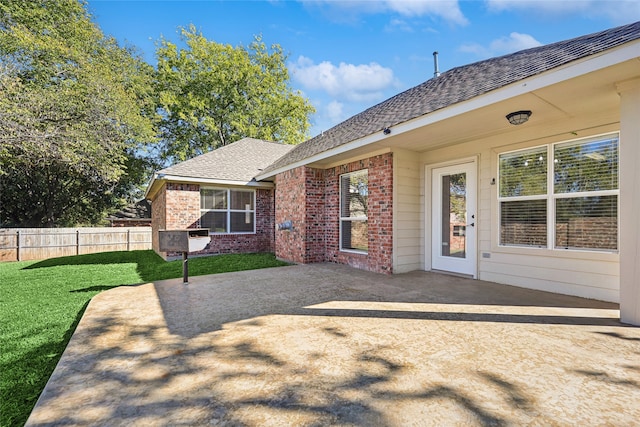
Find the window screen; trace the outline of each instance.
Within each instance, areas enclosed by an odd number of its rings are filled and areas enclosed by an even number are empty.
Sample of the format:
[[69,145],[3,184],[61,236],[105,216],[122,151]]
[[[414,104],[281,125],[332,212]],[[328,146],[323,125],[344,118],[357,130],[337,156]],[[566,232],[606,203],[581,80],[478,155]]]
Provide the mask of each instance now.
[[201,189],[201,211],[200,226],[204,228],[209,228],[212,233],[255,233],[255,192],[251,190],[221,189]]
[[618,220],[618,196],[600,196],[594,197],[563,198],[556,200],[556,232],[555,247],[566,249],[579,249],[584,248],[588,249],[617,250]]
[[500,156],[499,164],[500,170],[500,197],[515,197],[539,195],[545,195],[547,192],[547,169],[548,165],[547,156],[547,146],[533,149],[520,151],[506,154]]
[[500,237],[502,245],[545,247],[547,246],[547,200],[528,200],[526,201],[520,201],[502,202],[500,214],[501,221],[500,228]]
[[618,206],[619,186],[618,181],[619,141],[618,134],[560,143],[502,154],[499,160],[500,245],[508,246],[550,247],[558,249],[618,250]]
[[340,176],[340,248],[343,249],[368,252],[368,170],[362,170]]
[[574,142],[556,145],[554,151],[554,190],[556,194],[616,190],[618,189],[618,138],[608,138],[606,139],[582,143]]

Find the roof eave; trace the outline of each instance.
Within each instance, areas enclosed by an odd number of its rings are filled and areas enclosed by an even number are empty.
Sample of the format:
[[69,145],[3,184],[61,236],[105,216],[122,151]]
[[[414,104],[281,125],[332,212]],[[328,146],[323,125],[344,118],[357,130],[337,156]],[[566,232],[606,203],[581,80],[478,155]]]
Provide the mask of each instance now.
[[238,186],[269,189],[274,188],[274,184],[271,182],[260,182],[254,179],[248,181],[244,180],[230,180],[211,178],[200,178],[185,176],[161,174],[155,173],[145,193],[145,198],[149,200],[153,200],[163,183],[183,183],[188,184],[211,185]]
[[[594,55],[571,62],[540,74],[523,79],[489,92],[392,126],[394,136],[407,132],[494,104],[555,84],[618,64],[638,57],[638,47],[640,40],[636,40]],[[308,164],[325,160],[334,156],[381,141],[387,137],[383,132],[379,131],[309,157],[261,174],[255,177],[258,181],[274,177],[278,174]]]
[[292,169],[329,158],[352,150],[358,148],[381,141],[389,137],[381,131],[365,137],[317,154],[307,158],[282,167],[256,176],[256,181],[262,181],[266,179],[272,178],[278,174]]
[[156,184],[158,180],[158,173],[154,173],[151,178],[148,184],[144,194],[144,199],[148,200],[152,200],[154,199],[157,192]]

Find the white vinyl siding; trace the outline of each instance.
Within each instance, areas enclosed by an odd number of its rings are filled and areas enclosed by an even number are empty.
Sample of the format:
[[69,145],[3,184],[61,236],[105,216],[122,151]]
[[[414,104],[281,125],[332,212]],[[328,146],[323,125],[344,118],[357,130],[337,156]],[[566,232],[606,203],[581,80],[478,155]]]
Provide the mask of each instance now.
[[421,219],[424,215],[422,207],[423,202],[420,192],[420,172],[421,168],[418,155],[414,152],[401,150],[395,150],[393,154],[393,170],[394,176],[393,195],[393,218],[394,228],[393,237],[394,241],[393,260],[393,273],[402,273],[424,268],[424,253],[422,249],[424,237]]
[[[431,270],[430,191],[430,178],[424,175],[425,166],[454,162],[459,159],[477,156],[479,160],[478,199],[478,212],[476,225],[478,232],[478,278],[505,284],[615,302],[619,302],[619,254],[614,251],[564,250],[499,245],[500,206],[498,200],[498,164],[499,154],[538,147],[557,142],[557,137],[541,137],[533,138],[525,131],[524,135],[517,134],[492,135],[469,142],[426,151],[422,153],[409,151],[402,157],[408,162],[415,158],[420,168],[420,188],[414,197],[421,202],[420,210],[421,234],[420,247],[423,263],[418,269]],[[396,209],[394,197],[394,223],[400,228],[394,228],[394,239],[397,229],[406,239],[411,237],[411,229],[409,225],[396,220]],[[615,124],[590,128],[591,134],[609,134],[618,130]],[[549,136],[561,134],[564,126],[580,126],[573,123],[548,127]],[[534,142],[514,144],[520,138]],[[394,187],[394,192],[405,194],[406,190]],[[394,185],[401,182],[394,180]]]
[[619,302],[619,263],[617,254],[612,254],[606,257],[601,254],[583,251],[573,252],[543,251],[534,255],[515,252],[517,248],[511,248],[515,253],[508,252],[506,247],[504,251],[492,251],[491,259],[483,260],[481,278],[486,280],[545,291],[579,296],[607,301]]

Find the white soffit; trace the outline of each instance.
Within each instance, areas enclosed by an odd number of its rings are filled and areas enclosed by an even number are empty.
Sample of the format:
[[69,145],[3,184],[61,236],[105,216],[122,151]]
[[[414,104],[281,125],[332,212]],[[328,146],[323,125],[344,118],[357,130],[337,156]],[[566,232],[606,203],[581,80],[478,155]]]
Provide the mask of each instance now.
[[262,182],[255,180],[246,182],[244,181],[239,181],[215,179],[188,177],[184,176],[155,174],[148,186],[144,197],[148,199],[150,195],[155,195],[156,192],[154,188],[157,182],[162,181],[177,183],[207,185],[217,185],[241,187],[259,188],[268,189],[274,188],[274,184],[271,182]]

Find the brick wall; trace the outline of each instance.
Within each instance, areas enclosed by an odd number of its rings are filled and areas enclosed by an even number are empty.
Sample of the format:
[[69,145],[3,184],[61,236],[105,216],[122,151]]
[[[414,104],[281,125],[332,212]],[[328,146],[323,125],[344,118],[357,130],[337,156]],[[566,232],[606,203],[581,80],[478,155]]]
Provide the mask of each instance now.
[[305,220],[304,225],[307,245],[305,246],[304,263],[311,263],[324,262],[326,250],[326,215],[325,211],[327,201],[325,195],[325,171],[311,168],[305,168],[305,188],[306,192],[305,197]]
[[[299,263],[324,262],[335,262],[374,272],[392,273],[392,154],[385,154],[324,170],[301,167],[279,174],[276,178],[276,222],[281,223],[287,220],[292,220],[294,228],[290,231],[277,231],[275,240],[276,254],[279,258]],[[369,250],[367,254],[340,251],[339,232],[339,175],[364,169],[368,169],[369,189],[368,208]]]
[[196,184],[184,184],[168,183],[166,186],[166,229],[198,228],[200,215],[200,186]]
[[151,203],[152,231],[152,249],[157,253],[163,256],[159,249],[159,239],[158,230],[166,229],[166,185],[163,185],[156,197]]
[[274,252],[274,231],[275,227],[274,214],[274,190],[268,189],[258,189],[256,192],[256,234],[221,234],[211,235],[211,242],[207,248],[198,254],[246,253],[267,252]]
[[258,189],[256,192],[256,228],[255,245],[253,252],[275,252],[274,242],[275,220],[275,190],[271,189]]
[[392,274],[393,228],[393,166],[392,153],[377,156],[369,159],[369,198],[368,202],[369,208],[369,270],[377,272]]
[[[152,205],[153,249],[164,257],[180,255],[172,253],[167,254],[159,252],[158,235],[158,230],[167,229],[200,228],[200,186],[196,184],[184,184],[168,183],[161,189]],[[202,251],[194,253],[199,255],[208,254],[237,253],[274,252],[274,189],[256,189],[256,233],[246,234],[225,234],[211,235],[211,243]]]
[[276,178],[275,207],[275,223],[280,224],[291,220],[294,227],[290,230],[279,230],[275,232],[275,252],[277,257],[296,263],[305,263],[306,243],[305,209],[306,203],[306,172],[307,168],[303,166],[278,174]]
[[[392,229],[392,209],[393,183],[392,154],[388,153],[326,170],[326,185],[325,189],[327,208],[327,261],[345,264],[358,268],[383,273],[392,273]],[[363,169],[368,169],[368,187],[369,191],[368,202],[368,254],[362,254],[340,251],[339,232],[339,177],[343,174]]]

